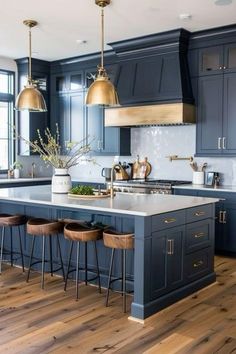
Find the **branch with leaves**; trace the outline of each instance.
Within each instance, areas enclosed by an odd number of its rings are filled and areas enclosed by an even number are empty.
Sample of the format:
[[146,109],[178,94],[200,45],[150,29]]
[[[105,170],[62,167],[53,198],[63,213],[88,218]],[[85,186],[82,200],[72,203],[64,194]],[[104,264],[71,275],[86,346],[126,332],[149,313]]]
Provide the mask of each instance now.
[[[37,131],[38,139],[31,141],[18,134],[15,127],[13,127],[15,135],[14,137],[22,140],[31,148],[33,152],[38,153],[41,158],[47,165],[51,165],[55,168],[61,168],[68,169],[79,164],[82,157],[83,157],[91,151],[90,143],[87,143],[87,137],[78,142],[67,142],[64,150],[59,143],[60,139],[60,134],[58,124],[56,124],[56,130],[55,135],[52,134],[49,128],[46,128],[44,132],[44,138],[38,128]],[[86,161],[94,162],[94,160],[86,157]]]

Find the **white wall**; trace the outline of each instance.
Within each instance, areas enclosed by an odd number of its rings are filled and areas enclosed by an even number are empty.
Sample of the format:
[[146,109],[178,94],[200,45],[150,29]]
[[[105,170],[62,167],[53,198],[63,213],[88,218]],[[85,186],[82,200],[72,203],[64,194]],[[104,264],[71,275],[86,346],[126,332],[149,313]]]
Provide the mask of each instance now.
[[17,67],[16,62],[12,59],[0,56],[0,69],[8,70],[17,72]]

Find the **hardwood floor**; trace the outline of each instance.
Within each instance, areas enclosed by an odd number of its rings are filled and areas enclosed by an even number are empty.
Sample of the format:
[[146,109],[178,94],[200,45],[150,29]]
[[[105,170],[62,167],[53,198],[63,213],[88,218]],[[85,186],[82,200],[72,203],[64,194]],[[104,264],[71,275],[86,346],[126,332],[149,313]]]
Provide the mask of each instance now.
[[18,268],[11,268],[6,264],[0,277],[0,353],[28,354],[47,353],[70,353],[83,354],[87,353],[152,354],[199,354],[212,353],[223,354],[236,353],[236,259],[216,257],[217,282],[210,286],[175,304],[146,320],[144,325],[128,320],[128,314],[122,314],[122,300],[119,294],[111,294],[110,307],[104,308],[104,291],[100,295],[95,287],[80,285],[80,298],[77,303],[74,298],[75,290],[73,282],[68,283],[68,291],[64,293],[61,278],[46,276],[45,291],[39,288],[40,277],[38,273],[33,273],[30,283],[25,283],[25,277]]

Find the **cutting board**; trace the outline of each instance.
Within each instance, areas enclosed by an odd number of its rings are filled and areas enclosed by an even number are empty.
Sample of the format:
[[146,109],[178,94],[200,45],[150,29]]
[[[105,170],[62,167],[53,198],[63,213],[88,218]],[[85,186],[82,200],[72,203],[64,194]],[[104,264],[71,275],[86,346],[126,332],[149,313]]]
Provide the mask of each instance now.
[[149,174],[150,176],[151,170],[152,168],[150,162],[149,164],[148,159],[149,158],[145,157],[144,161],[139,161],[139,158],[137,158],[137,159],[133,165],[133,169],[132,178],[135,179],[143,179],[148,177]]

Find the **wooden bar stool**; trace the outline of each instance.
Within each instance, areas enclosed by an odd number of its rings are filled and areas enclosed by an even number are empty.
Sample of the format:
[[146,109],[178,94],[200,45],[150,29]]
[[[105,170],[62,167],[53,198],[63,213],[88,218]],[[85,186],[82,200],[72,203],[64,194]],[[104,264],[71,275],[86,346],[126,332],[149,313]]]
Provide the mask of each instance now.
[[[63,231],[64,224],[58,221],[54,221],[41,218],[30,219],[27,223],[27,233],[33,236],[30,255],[29,265],[27,277],[26,281],[28,282],[30,274],[31,268],[34,264],[42,263],[41,273],[42,271],[41,280],[41,288],[44,289],[44,279],[45,263],[50,262],[50,268],[51,276],[53,276],[53,273],[62,270],[63,277],[65,281],[65,277],[60,244],[58,233],[64,232]],[[53,270],[52,247],[52,236],[55,236],[57,239],[57,244],[59,252],[60,262],[60,268]],[[41,260],[32,263],[35,241],[35,236],[42,237],[42,256]],[[49,241],[49,247],[50,261],[46,260],[45,261],[45,256],[46,236]]]
[[[82,224],[76,223],[70,223],[64,226],[64,237],[70,241],[70,246],[68,262],[68,266],[66,274],[64,290],[66,291],[67,285],[68,276],[70,272],[76,271],[76,301],[79,297],[79,272],[80,270],[85,272],[85,284],[96,279],[98,279],[99,292],[101,293],[100,274],[99,270],[97,250],[96,241],[102,238],[102,231],[97,228],[89,228]],[[95,254],[96,268],[96,276],[92,278],[88,279],[88,271],[95,273],[95,269],[88,269],[87,260],[87,244],[92,241],[93,242]],[[79,268],[80,248],[80,242],[84,243],[85,257],[85,268]],[[77,243],[76,260],[76,268],[70,269],[71,259],[74,241]]]
[[[126,293],[127,295],[126,288],[126,251],[130,249],[134,249],[134,234],[128,234],[120,233],[113,231],[109,230],[103,232],[103,237],[104,245],[112,249],[110,264],[109,271],[108,282],[105,305],[108,306],[109,294],[111,283],[120,280],[122,280],[122,290],[121,290],[123,298],[123,311],[126,312]],[[116,249],[120,249],[122,253],[122,278],[116,278],[111,280],[112,276],[112,272],[115,252]]]
[[27,218],[23,215],[22,215],[1,214],[0,215],[0,225],[2,228],[1,243],[0,264],[0,275],[2,271],[2,265],[4,250],[3,252],[4,247],[5,231],[6,228],[9,228],[10,232],[10,256],[11,266],[13,266],[14,259],[13,258],[13,241],[12,228],[14,227],[18,227],[18,231],[19,241],[21,260],[22,266],[22,270],[24,273],[24,258],[23,254],[22,245],[21,235],[20,226],[26,224],[27,220]]

